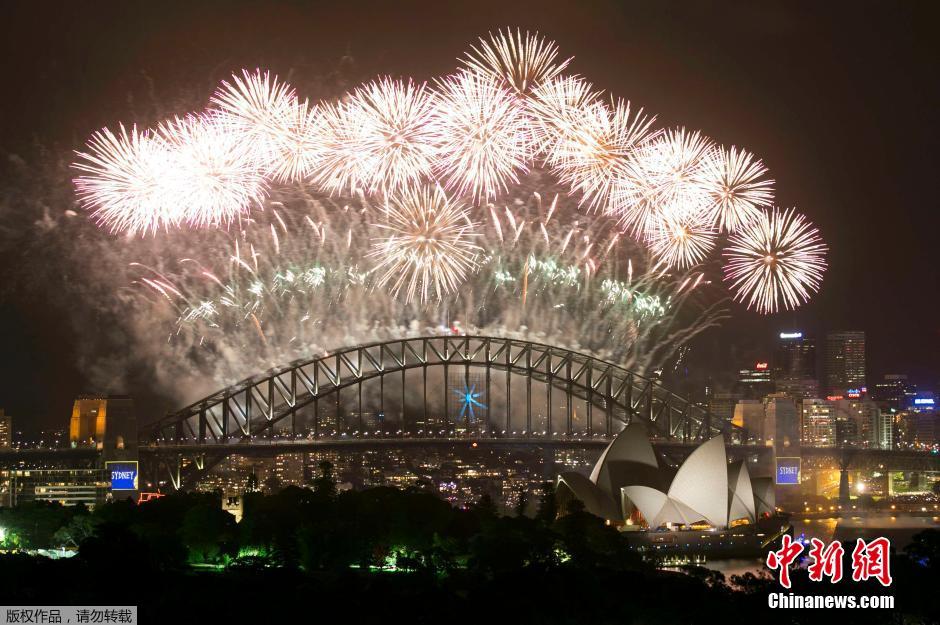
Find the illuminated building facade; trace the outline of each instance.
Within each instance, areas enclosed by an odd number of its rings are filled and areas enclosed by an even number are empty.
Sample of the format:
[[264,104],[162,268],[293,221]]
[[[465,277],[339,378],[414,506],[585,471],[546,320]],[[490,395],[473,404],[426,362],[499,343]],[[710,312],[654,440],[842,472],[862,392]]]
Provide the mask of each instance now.
[[735,391],[737,395],[743,399],[760,399],[769,394],[774,392],[774,383],[769,363],[765,361],[755,363],[753,367],[739,370],[738,380],[735,386]]
[[733,420],[734,416],[735,407],[740,398],[735,393],[715,392],[709,396],[707,407],[713,419],[718,419],[722,422],[729,423]]
[[773,360],[773,374],[776,390],[787,394],[798,402],[805,398],[819,397],[817,370],[816,363],[817,356],[815,340],[805,337],[801,331],[780,333]]
[[802,400],[802,439],[804,445],[824,447],[835,446],[836,442],[836,424],[834,410],[831,402],[825,400],[812,398]]
[[856,393],[861,394],[866,387],[866,360],[865,333],[861,331],[839,331],[827,333],[826,341],[825,364],[825,385],[827,395],[849,397]]
[[13,430],[12,415],[6,415],[4,410],[0,408],[0,449],[10,449],[12,445]]
[[876,383],[870,390],[870,395],[873,400],[879,402],[883,409],[898,411],[904,410],[911,405],[916,394],[916,385],[909,382],[907,374],[886,374],[881,382]]
[[735,406],[734,415],[732,421],[733,424],[744,429],[744,442],[762,442],[764,437],[764,425],[765,413],[762,401],[757,399],[742,399]]
[[801,429],[800,412],[794,399],[783,393],[777,393],[767,396],[764,405],[765,416],[764,429],[764,442],[770,442],[768,435],[772,435],[772,441],[777,453],[782,455],[786,455],[799,449],[801,441]]
[[58,503],[62,505],[75,505],[82,504],[91,507],[105,502],[108,498],[110,482],[108,469],[82,468],[80,469],[17,469],[0,471],[0,495],[3,505],[11,507],[34,501],[40,501]]
[[114,396],[81,396],[74,401],[69,430],[69,440],[72,447],[93,446],[106,452],[111,457],[136,455],[137,437],[136,418],[132,399],[128,397]]

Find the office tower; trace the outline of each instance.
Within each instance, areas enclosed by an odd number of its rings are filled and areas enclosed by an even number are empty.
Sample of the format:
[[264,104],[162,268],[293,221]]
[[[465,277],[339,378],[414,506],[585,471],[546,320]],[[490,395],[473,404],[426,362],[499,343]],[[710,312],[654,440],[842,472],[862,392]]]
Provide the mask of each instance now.
[[816,364],[816,348],[815,339],[805,338],[801,331],[780,333],[773,361],[773,375],[777,392],[785,393],[799,402],[803,399],[818,397],[818,380]]
[[0,408],[0,449],[8,449],[12,447],[13,424],[11,415],[6,415],[4,410]]
[[849,396],[862,391],[866,386],[865,333],[860,331],[836,331],[827,334],[825,356],[825,386],[827,395],[836,396]]
[[764,425],[765,415],[763,403],[759,400],[755,399],[742,399],[736,404],[732,423],[744,429],[744,442],[755,442],[759,443],[764,441]]
[[736,395],[744,399],[752,399],[759,400],[769,394],[774,392],[774,384],[771,373],[771,370],[768,362],[763,361],[757,363],[752,367],[739,370],[738,377],[734,390]]
[[799,449],[801,442],[801,433],[800,414],[794,399],[783,393],[776,393],[768,396],[765,400],[764,406],[765,414],[765,443],[769,434],[773,436],[773,443],[777,453],[786,455]]
[[825,447],[836,446],[836,430],[834,410],[830,401],[820,399],[811,398],[802,400],[802,436],[803,444],[808,446]]
[[708,409],[713,419],[721,423],[730,423],[734,416],[735,406],[740,398],[736,393],[716,392],[711,394],[708,400]]
[[910,406],[916,394],[916,385],[908,381],[908,376],[904,374],[886,374],[881,382],[876,383],[873,387],[869,388],[871,399],[878,402],[884,409],[898,411],[903,410]]

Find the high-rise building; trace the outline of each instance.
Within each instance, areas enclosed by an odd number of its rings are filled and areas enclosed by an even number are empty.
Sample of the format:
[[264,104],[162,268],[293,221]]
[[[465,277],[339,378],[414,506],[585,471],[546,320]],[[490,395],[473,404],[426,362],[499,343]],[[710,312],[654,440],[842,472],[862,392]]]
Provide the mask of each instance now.
[[830,401],[814,398],[802,400],[802,441],[805,446],[830,447],[836,445],[836,426],[834,410]]
[[[891,441],[893,437],[890,432],[886,435],[884,431],[885,425],[882,418],[882,412],[876,402],[866,399],[839,399],[831,402],[836,414],[837,437],[841,445],[856,445],[890,449]],[[888,420],[890,426],[890,416]]]
[[712,418],[722,423],[730,423],[734,417],[735,407],[740,398],[735,393],[715,392],[709,395],[707,406]]
[[737,426],[743,428],[745,432],[744,437],[744,442],[749,442],[762,443],[765,439],[765,413],[763,403],[757,399],[742,399],[736,404],[732,423]]
[[774,384],[769,363],[765,361],[759,361],[752,367],[739,370],[738,379],[735,385],[735,394],[744,399],[761,399],[767,395],[774,392]]
[[798,403],[805,399],[819,396],[816,360],[816,347],[815,340],[805,337],[802,332],[780,332],[773,360],[773,375],[777,392],[783,392],[795,399]]
[[92,446],[104,450],[109,456],[122,457],[136,455],[137,437],[136,417],[132,398],[120,396],[81,396],[74,401],[69,430],[69,441],[73,447]]
[[801,427],[799,410],[794,399],[783,393],[776,393],[768,396],[765,400],[764,406],[765,414],[765,442],[769,442],[768,435],[772,435],[773,443],[777,453],[781,455],[786,455],[800,448],[801,440]]
[[0,408],[0,449],[8,449],[12,447],[13,424],[12,423],[12,415],[6,415],[4,410]]
[[827,334],[825,356],[825,386],[827,395],[836,396],[851,396],[862,391],[866,386],[866,362],[865,333],[861,331],[835,331]]
[[917,392],[916,385],[908,381],[908,376],[904,374],[886,374],[881,382],[876,383],[873,387],[869,388],[871,399],[878,402],[885,409],[899,411],[908,408],[911,404]]

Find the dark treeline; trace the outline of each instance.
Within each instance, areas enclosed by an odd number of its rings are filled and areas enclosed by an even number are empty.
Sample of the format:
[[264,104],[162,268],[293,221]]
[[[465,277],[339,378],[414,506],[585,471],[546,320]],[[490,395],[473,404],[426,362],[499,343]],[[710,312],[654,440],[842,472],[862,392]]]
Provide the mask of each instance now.
[[[788,623],[830,622],[835,611],[767,609],[767,595],[781,590],[774,577],[748,575],[727,580],[717,572],[691,566],[681,573],[657,571],[628,549],[625,537],[576,505],[559,516],[550,487],[543,493],[535,516],[499,515],[491,500],[484,498],[469,510],[455,509],[427,490],[382,488],[337,493],[327,465],[312,489],[289,487],[271,495],[246,494],[241,524],[222,509],[218,494],[175,494],[139,506],[128,500],[100,506],[92,514],[81,508],[36,504],[0,511],[5,548],[78,548],[78,556],[56,560],[19,552],[0,556],[0,604],[139,605],[142,622],[256,622],[306,611],[310,616],[345,613],[349,622],[469,623],[474,622],[555,623],[699,623],[754,621]],[[896,610],[857,610],[841,614],[858,623],[928,623],[940,621],[936,591],[940,586],[940,531],[923,532],[905,553],[895,554],[892,564],[895,583],[887,590],[874,583],[811,584],[803,571],[794,571],[794,594],[896,595]]]

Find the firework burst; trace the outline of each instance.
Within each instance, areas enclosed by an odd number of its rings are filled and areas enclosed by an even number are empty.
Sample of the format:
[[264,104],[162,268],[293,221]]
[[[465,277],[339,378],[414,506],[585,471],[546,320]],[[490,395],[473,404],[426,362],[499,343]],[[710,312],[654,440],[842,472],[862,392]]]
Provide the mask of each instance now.
[[345,135],[349,143],[342,152],[356,155],[355,162],[364,164],[363,181],[369,191],[393,192],[413,186],[431,173],[440,139],[437,119],[431,95],[424,84],[385,78],[360,88],[353,93],[347,105],[348,111],[346,119],[351,131]]
[[589,82],[574,76],[560,76],[544,82],[534,89],[531,97],[527,102],[533,118],[532,123],[533,138],[536,144],[536,153],[545,156],[549,165],[555,164],[550,161],[556,142],[576,131],[572,128],[578,124],[583,110],[598,101],[600,95]]
[[630,173],[628,166],[636,151],[651,139],[651,126],[654,120],[643,115],[642,110],[632,113],[629,102],[617,101],[608,106],[601,103],[592,103],[579,109],[573,109],[573,122],[559,128],[558,137],[546,160],[555,168],[561,182],[570,186],[573,191],[580,191],[585,205],[593,209],[607,210],[615,184]]
[[826,266],[825,258],[826,248],[816,228],[802,215],[798,214],[792,209],[784,211],[775,209],[747,223],[730,237],[728,247],[725,251],[725,278],[735,292],[734,300],[746,303],[749,310],[752,306],[760,314],[776,313],[781,306],[786,309],[793,309],[810,300],[811,294],[818,291]]
[[529,119],[524,109],[518,106],[515,97],[488,75],[463,71],[440,82],[440,91],[436,104],[441,142],[440,156],[437,163],[437,173],[449,189],[460,195],[469,195],[476,199],[487,199],[507,190],[509,183],[518,183],[518,173],[526,170],[532,147]]
[[749,153],[733,146],[729,149],[722,147],[714,151],[711,156],[705,160],[705,170],[704,181],[711,200],[707,220],[721,231],[733,232],[747,222],[760,216],[763,208],[771,207],[773,200],[773,180],[761,179],[768,172],[762,162]]
[[[260,142],[259,151],[271,148],[267,144],[285,131],[294,115],[297,102],[294,90],[287,84],[279,81],[277,77],[257,69],[253,73],[243,69],[241,76],[233,74],[231,82],[223,81],[221,86],[211,98],[215,113],[231,124]],[[276,155],[268,154],[272,158]]]
[[682,128],[667,131],[660,137],[649,143],[633,161],[630,178],[643,180],[643,185],[651,185],[655,190],[655,204],[664,217],[681,221],[700,219],[708,206],[709,200],[706,184],[707,174],[705,164],[714,148],[710,140],[697,131],[693,133]]
[[243,135],[233,132],[225,123],[214,117],[203,115],[175,119],[160,125],[158,132],[173,148],[174,166],[171,175],[162,183],[165,201],[180,207],[184,221],[193,226],[214,226],[225,225],[248,213],[253,205],[261,205],[267,193],[267,181],[257,160],[257,153]]
[[148,132],[139,132],[135,126],[129,132],[122,125],[116,135],[107,129],[96,132],[88,142],[87,152],[78,152],[79,160],[72,166],[83,173],[74,180],[80,202],[91,211],[94,218],[113,232],[146,233],[177,226],[183,218],[181,205],[166,201],[165,185],[174,165],[173,152],[164,140]]
[[318,106],[310,106],[307,100],[300,102],[296,102],[291,106],[286,118],[277,124],[280,129],[272,138],[272,147],[277,156],[271,175],[279,182],[300,182],[310,177],[316,170],[323,157],[323,124],[319,121],[320,113]]
[[419,298],[422,304],[427,303],[432,295],[438,300],[457,289],[476,265],[476,258],[481,249],[475,242],[474,225],[465,206],[450,201],[440,187],[423,187],[394,198],[387,210],[387,223],[374,224],[387,233],[387,237],[374,242],[369,256],[379,261],[373,270],[378,274],[377,282],[395,295],[404,289],[407,303]]
[[716,238],[716,232],[708,225],[701,222],[685,221],[664,217],[650,243],[650,251],[657,260],[657,264],[670,268],[684,270],[692,267],[704,261],[715,246]]
[[519,28],[514,35],[510,29],[489,34],[489,39],[480,38],[478,46],[471,46],[472,51],[462,61],[470,70],[493,76],[518,94],[525,94],[541,83],[552,79],[560,74],[573,59],[558,61],[558,48],[554,42],[527,31],[523,34]]

